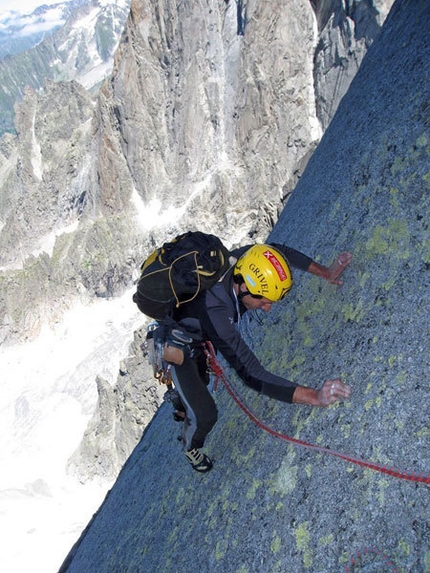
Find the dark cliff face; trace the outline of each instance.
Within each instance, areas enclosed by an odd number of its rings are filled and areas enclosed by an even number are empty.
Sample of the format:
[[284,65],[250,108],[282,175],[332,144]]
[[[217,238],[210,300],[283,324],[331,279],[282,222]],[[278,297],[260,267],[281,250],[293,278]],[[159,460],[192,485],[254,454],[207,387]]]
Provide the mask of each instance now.
[[343,249],[354,251],[354,260],[340,289],[298,272],[292,294],[259,323],[249,325],[257,353],[268,368],[307,385],[318,387],[325,378],[340,376],[354,388],[351,402],[325,409],[283,405],[247,391],[230,371],[228,377],[259,420],[277,432],[378,465],[395,467],[397,475],[347,462],[329,454],[286,442],[256,425],[240,410],[223,387],[215,395],[221,416],[206,445],[215,462],[214,470],[206,475],[193,474],[183,458],[176,436],[178,432],[167,407],[162,407],[124,467],[112,491],[62,568],[69,573],[125,571],[253,573],[257,572],[428,571],[430,566],[427,480],[430,473],[428,438],[428,309],[429,113],[429,41],[430,6],[426,0],[396,2],[376,43],[372,46],[270,238],[283,241],[327,262]]

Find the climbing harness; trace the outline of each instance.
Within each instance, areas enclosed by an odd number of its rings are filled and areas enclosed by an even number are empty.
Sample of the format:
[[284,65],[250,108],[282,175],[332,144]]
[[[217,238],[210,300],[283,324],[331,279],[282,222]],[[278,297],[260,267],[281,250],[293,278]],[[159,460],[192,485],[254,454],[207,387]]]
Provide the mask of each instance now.
[[212,372],[216,378],[216,382],[221,381],[234,401],[245,414],[261,429],[273,436],[298,446],[337,457],[349,463],[373,470],[393,477],[418,483],[430,484],[430,474],[417,473],[412,471],[390,468],[374,462],[368,461],[335,451],[323,446],[319,446],[294,437],[289,436],[275,430],[264,423],[248,408],[235,389],[230,385],[225,376],[222,368],[217,361],[213,347],[210,342],[204,345],[204,351]]

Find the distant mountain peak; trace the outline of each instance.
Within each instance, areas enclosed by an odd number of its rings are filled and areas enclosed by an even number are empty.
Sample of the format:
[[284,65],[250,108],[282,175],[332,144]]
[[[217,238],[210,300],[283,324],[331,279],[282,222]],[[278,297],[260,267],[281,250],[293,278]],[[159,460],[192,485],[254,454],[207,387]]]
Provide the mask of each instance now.
[[128,10],[131,0],[71,0],[48,5],[42,4],[30,12],[23,12],[17,9],[0,12],[0,60],[7,56],[11,56],[28,50],[35,46],[61,27],[82,7],[90,6],[102,10],[109,6],[114,6],[119,10]]
[[32,48],[45,38],[44,37],[64,25],[70,12],[67,5],[73,3],[61,3],[48,6],[46,5],[40,6],[30,13],[24,14],[15,10],[8,11],[0,14],[0,59],[17,54]]
[[21,100],[26,86],[36,90],[43,87],[45,79],[60,81],[77,80],[87,89],[92,89],[102,81],[112,70],[113,56],[119,41],[129,10],[130,0],[73,0],[48,6],[42,4],[30,14],[25,15],[10,11],[0,16],[0,134],[6,131],[14,131],[14,107],[16,102]]

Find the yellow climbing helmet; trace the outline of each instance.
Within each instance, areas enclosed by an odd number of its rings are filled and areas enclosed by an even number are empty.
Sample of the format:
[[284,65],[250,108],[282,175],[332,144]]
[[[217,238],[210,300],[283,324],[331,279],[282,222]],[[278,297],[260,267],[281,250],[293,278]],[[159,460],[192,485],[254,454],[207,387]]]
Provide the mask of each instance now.
[[283,255],[270,245],[262,244],[256,244],[245,252],[239,259],[236,264],[234,270],[234,276],[236,280],[241,276],[250,294],[265,298],[272,302],[278,301],[284,298],[292,286],[292,275],[288,264]]

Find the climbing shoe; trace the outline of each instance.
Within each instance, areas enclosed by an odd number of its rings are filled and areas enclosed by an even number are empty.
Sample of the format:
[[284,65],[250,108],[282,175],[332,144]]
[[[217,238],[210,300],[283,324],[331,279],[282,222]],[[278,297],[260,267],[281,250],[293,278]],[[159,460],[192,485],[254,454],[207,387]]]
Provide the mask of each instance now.
[[202,452],[198,448],[194,448],[184,452],[187,459],[195,471],[201,472],[201,473],[209,471],[213,466],[212,462],[209,457]]

